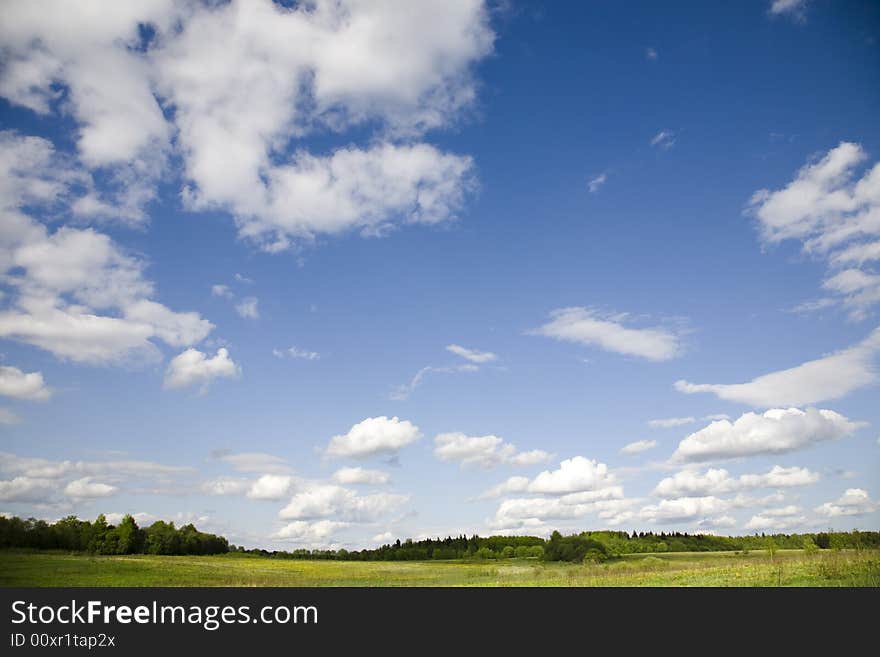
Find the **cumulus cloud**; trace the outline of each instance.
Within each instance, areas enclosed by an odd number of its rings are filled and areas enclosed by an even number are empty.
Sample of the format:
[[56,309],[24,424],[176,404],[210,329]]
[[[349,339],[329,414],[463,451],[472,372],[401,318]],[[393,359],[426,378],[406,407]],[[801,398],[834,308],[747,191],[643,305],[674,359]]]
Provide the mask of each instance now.
[[348,523],[334,521],[325,519],[313,522],[301,521],[295,521],[285,525],[271,536],[276,539],[309,545],[326,544],[331,536],[340,529],[347,527]]
[[765,474],[746,474],[733,478],[726,469],[709,469],[703,473],[693,470],[683,470],[660,481],[654,490],[654,494],[666,498],[714,495],[761,488],[781,488],[813,484],[819,480],[819,475],[805,468],[795,467],[784,467],[776,465]]
[[63,492],[70,497],[79,498],[96,498],[105,497],[114,494],[118,489],[114,486],[103,483],[92,481],[92,477],[86,477],[69,482]]
[[656,447],[658,441],[654,440],[640,440],[627,444],[619,451],[624,454],[631,455],[638,454]]
[[675,499],[663,499],[658,504],[646,506],[639,510],[637,517],[648,522],[664,524],[686,523],[703,518],[710,518],[726,512],[731,506],[731,502],[711,495],[696,497],[683,497]]
[[9,480],[0,480],[0,501],[9,502],[29,502],[38,503],[47,501],[56,491],[54,484],[51,480],[24,476],[19,476]]
[[41,372],[26,373],[14,366],[0,366],[0,395],[21,399],[32,400],[48,400],[51,396],[51,391],[45,384]]
[[[864,266],[880,254],[877,244],[880,239],[880,163],[876,163],[859,177],[859,170],[869,157],[859,144],[842,141],[838,146],[801,168],[789,184],[777,190],[760,189],[752,195],[748,212],[757,219],[762,240],[769,245],[791,239],[800,241],[805,252],[826,261],[833,272],[823,285],[849,311],[850,319],[861,320],[868,316],[870,308],[880,301],[880,276]],[[837,270],[844,266],[850,267],[842,271]]]
[[780,531],[793,529],[803,527],[807,522],[807,517],[801,514],[801,509],[794,505],[789,505],[784,507],[764,509],[759,514],[753,515],[750,519],[744,526],[745,529],[764,530],[768,529]]
[[501,502],[489,526],[499,533],[511,532],[520,534],[522,529],[542,530],[546,521],[576,519],[593,513],[610,524],[617,524],[618,518],[631,514],[628,510],[637,501],[625,499],[621,488],[616,486],[603,489],[554,497],[507,498]]
[[830,518],[835,517],[865,515],[879,508],[878,504],[871,499],[867,491],[863,489],[854,488],[852,489],[847,489],[841,497],[834,501],[824,503],[813,510],[819,515]]
[[558,469],[552,471],[546,470],[537,475],[529,484],[527,490],[534,493],[555,494],[562,494],[596,490],[609,487],[615,483],[615,477],[609,470],[606,464],[580,456],[576,456],[562,461]]
[[451,344],[446,347],[446,350],[476,364],[482,364],[497,360],[497,355],[491,352],[475,350],[469,349],[456,344]]
[[159,358],[154,339],[177,347],[195,344],[207,336],[214,326],[194,312],[175,312],[150,298],[156,295],[152,283],[143,276],[144,261],[123,251],[110,237],[91,228],[60,227],[51,231],[28,213],[39,209],[50,216],[70,206],[71,189],[77,185],[77,173],[61,161],[47,140],[2,131],[0,141],[0,219],[5,227],[0,239],[0,273],[11,290],[8,306],[0,311],[0,336],[34,345],[63,359],[89,363],[108,363]]
[[603,314],[587,307],[569,307],[551,311],[551,321],[537,329],[532,333],[560,340],[598,347],[607,351],[658,361],[670,360],[680,353],[681,349],[679,338],[675,333],[663,328],[631,328],[624,325],[629,316],[625,314]]
[[213,381],[219,378],[235,378],[241,375],[241,369],[229,356],[228,350],[224,348],[218,348],[215,356],[211,357],[201,351],[191,348],[178,355],[170,362],[165,374],[164,384],[166,388],[176,389],[200,385],[203,393]]
[[519,451],[515,446],[494,435],[478,436],[469,436],[461,432],[439,433],[435,438],[434,454],[439,460],[458,462],[463,466],[474,465],[485,468],[491,468],[500,464],[521,465],[532,465],[550,460],[551,455],[543,450],[532,450],[524,452]]
[[246,494],[249,499],[270,500],[276,500],[280,499],[289,493],[293,485],[293,481],[292,477],[286,475],[272,474],[264,474],[257,479],[249,488]]
[[338,469],[334,474],[332,478],[334,482],[344,485],[354,485],[358,484],[373,485],[381,485],[386,484],[390,481],[390,477],[387,473],[377,470],[369,469],[361,467],[346,467]]
[[748,412],[733,422],[722,420],[716,421],[684,438],[673,455],[673,462],[695,462],[751,456],[762,454],[779,454],[803,449],[821,442],[838,440],[851,434],[864,424],[851,421],[842,415],[830,410],[788,408],[784,409],[771,409],[762,414]]
[[517,534],[525,532],[543,530],[545,521],[551,520],[580,518],[593,512],[611,525],[637,501],[624,499],[623,488],[605,464],[582,456],[576,456],[562,461],[556,470],[545,470],[531,480],[526,477],[512,477],[484,492],[478,499],[490,499],[514,493],[528,494],[532,497],[513,497],[501,501],[490,524],[495,533],[513,532]]
[[401,420],[397,417],[380,416],[373,418],[368,418],[352,426],[348,433],[331,438],[325,454],[332,458],[350,457],[363,458],[380,454],[392,454],[404,447],[416,441],[421,435],[418,427],[406,420]]
[[288,504],[279,513],[280,518],[285,519],[306,520],[320,518],[332,518],[348,522],[362,523],[375,521],[388,514],[397,510],[409,500],[408,496],[399,494],[382,492],[362,495],[340,486],[329,484],[320,484],[298,493],[293,496]]
[[515,492],[526,492],[530,481],[529,477],[519,476],[512,476],[505,481],[480,494],[479,499],[490,499],[500,497]]
[[688,394],[704,392],[712,393],[721,399],[762,407],[778,405],[806,405],[840,398],[853,391],[876,382],[878,375],[875,363],[880,347],[880,328],[873,331],[865,340],[851,347],[788,369],[762,375],[746,383],[734,384],[695,384],[681,379],[674,384],[678,391]]
[[[469,0],[409,2],[404,10],[384,3],[318,2],[286,7],[271,2],[183,3],[161,0],[105,11],[100,6],[82,12],[61,1],[35,8],[30,2],[8,2],[0,32],[7,56],[0,78],[0,96],[43,115],[67,110],[77,124],[79,157],[88,166],[109,174],[119,191],[111,200],[93,192],[80,200],[81,211],[107,215],[114,211],[141,220],[143,205],[155,196],[155,183],[167,163],[172,133],[183,160],[183,199],[190,209],[222,208],[235,215],[240,234],[273,251],[289,247],[290,240],[355,228],[378,232],[400,223],[431,223],[451,219],[471,186],[471,158],[442,152],[425,143],[409,143],[427,130],[449,124],[475,99],[472,65],[492,51],[493,36],[484,3]],[[345,147],[323,156],[301,149],[283,157],[280,149],[289,141],[301,146],[308,135],[329,130],[342,133],[365,125],[383,139],[369,148]],[[154,37],[146,37],[142,26],[148,26]]]

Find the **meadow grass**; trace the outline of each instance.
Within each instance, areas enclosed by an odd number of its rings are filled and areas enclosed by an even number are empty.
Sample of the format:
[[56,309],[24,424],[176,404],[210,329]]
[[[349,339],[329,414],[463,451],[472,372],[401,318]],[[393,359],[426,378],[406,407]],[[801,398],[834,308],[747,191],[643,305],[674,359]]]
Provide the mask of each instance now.
[[234,586],[638,586],[880,586],[880,551],[824,551],[810,555],[798,550],[779,550],[772,559],[764,552],[739,553],[729,552],[674,553],[626,555],[602,564],[575,564],[529,560],[379,562],[282,560],[242,554],[207,556],[99,556],[53,552],[7,551],[0,551],[0,586]]

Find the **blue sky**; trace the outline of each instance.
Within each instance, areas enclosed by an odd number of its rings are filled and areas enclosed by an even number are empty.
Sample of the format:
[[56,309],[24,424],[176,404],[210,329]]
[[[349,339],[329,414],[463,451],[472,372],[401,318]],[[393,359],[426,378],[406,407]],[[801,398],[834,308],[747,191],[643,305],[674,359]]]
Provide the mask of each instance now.
[[314,3],[284,7],[261,1],[220,4],[158,0],[131,6],[36,9],[28,2],[7,2],[2,10],[0,241],[0,512],[48,518],[134,512],[143,524],[163,517],[224,533],[235,543],[273,547],[365,546],[396,538],[467,532],[534,533],[603,528],[739,532],[877,528],[880,517],[878,375],[880,284],[880,10],[870,2],[610,3]]

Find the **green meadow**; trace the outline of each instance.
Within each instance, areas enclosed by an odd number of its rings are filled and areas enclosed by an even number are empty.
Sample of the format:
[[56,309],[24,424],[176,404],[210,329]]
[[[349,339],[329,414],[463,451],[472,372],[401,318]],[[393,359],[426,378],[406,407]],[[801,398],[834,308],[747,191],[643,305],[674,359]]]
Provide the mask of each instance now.
[[795,586],[875,587],[880,585],[880,550],[823,550],[810,554],[800,550],[780,550],[770,557],[767,552],[703,552],[624,555],[600,564],[577,564],[526,559],[437,561],[336,561],[279,559],[239,553],[205,556],[183,556],[133,555],[103,556],[57,552],[0,551],[0,586],[231,586],[235,587],[284,586],[494,586],[662,586],[741,586],[750,587]]

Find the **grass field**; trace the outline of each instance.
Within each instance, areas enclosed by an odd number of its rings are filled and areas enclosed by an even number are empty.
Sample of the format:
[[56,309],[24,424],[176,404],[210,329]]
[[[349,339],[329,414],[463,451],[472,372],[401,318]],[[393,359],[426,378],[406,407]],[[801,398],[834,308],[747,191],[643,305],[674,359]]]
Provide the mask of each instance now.
[[61,553],[0,551],[0,586],[424,586],[871,586],[880,586],[880,552],[825,551],[809,556],[798,550],[779,551],[772,560],[764,553],[737,554],[729,552],[628,555],[604,564],[547,563],[529,560],[404,562],[360,562],[279,560],[236,554],[213,556],[93,556]]

